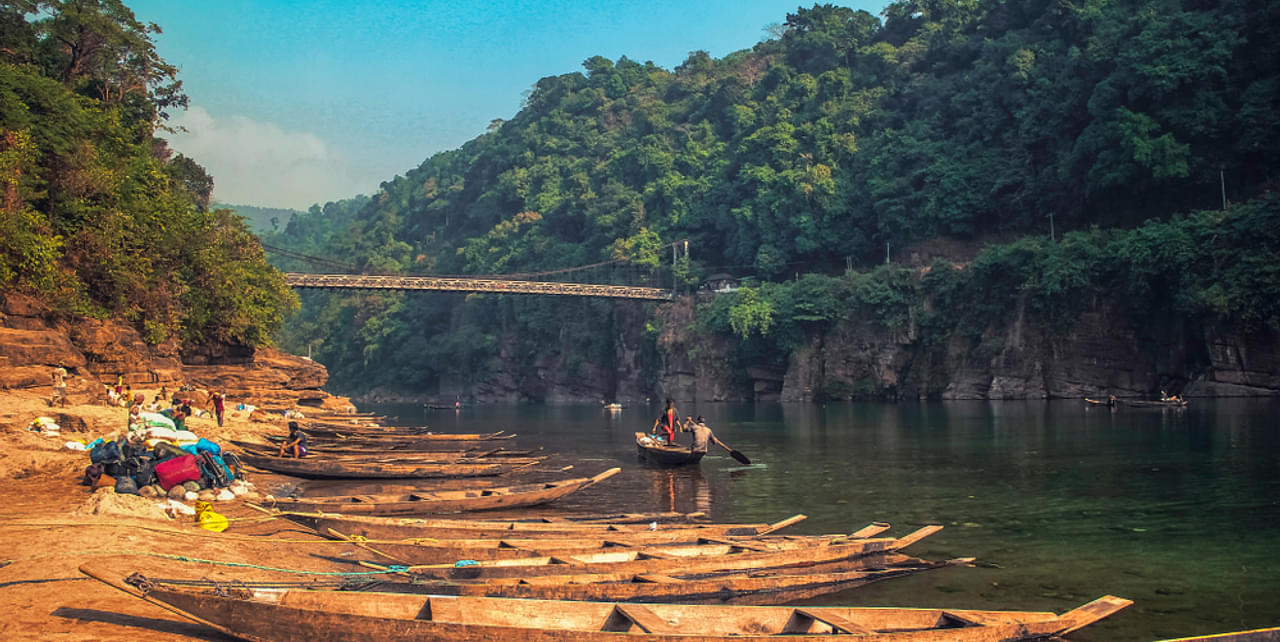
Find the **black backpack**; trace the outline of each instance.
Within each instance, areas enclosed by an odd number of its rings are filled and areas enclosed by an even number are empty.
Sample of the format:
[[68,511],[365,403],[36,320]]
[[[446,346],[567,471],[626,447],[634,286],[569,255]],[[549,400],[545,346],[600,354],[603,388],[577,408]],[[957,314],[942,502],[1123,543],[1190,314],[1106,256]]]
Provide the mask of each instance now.
[[104,442],[93,447],[90,453],[90,458],[92,463],[105,463],[118,461],[122,458],[122,454],[119,443],[113,440]]
[[202,486],[209,488],[220,487],[225,487],[231,482],[228,478],[227,472],[219,462],[215,459],[213,454],[207,451],[204,451],[196,456],[202,472]]

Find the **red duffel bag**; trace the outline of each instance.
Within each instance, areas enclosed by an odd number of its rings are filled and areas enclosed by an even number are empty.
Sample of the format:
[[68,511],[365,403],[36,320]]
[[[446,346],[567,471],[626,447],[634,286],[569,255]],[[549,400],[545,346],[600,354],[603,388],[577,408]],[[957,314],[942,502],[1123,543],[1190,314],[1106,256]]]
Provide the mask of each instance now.
[[193,455],[188,454],[180,457],[175,457],[156,464],[155,473],[162,488],[167,490],[176,485],[189,481],[196,481],[200,479],[201,473],[197,458]]

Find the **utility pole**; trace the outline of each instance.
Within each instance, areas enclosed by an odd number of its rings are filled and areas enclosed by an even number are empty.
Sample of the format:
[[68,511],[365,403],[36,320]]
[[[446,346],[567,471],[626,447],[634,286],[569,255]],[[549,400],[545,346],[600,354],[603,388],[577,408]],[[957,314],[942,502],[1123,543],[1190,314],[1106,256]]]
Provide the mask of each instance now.
[[1225,174],[1224,169],[1220,168],[1220,179],[1221,191],[1222,209],[1225,211],[1227,208],[1227,203],[1225,189]]

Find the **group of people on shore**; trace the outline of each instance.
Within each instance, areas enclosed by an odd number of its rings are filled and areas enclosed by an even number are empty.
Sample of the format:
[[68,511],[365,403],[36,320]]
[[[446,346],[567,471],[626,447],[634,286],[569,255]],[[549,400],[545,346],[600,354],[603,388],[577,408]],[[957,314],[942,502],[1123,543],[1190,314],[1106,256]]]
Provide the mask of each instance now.
[[[160,413],[172,420],[177,430],[183,430],[186,418],[193,416],[213,416],[219,427],[223,427],[226,404],[226,394],[220,391],[213,391],[208,394],[204,408],[193,407],[194,400],[191,395],[180,394],[193,389],[182,387],[171,396],[167,385],[162,387],[149,404],[142,392],[135,393],[131,385],[124,382],[123,375],[119,375],[114,386],[105,386],[109,405],[128,408],[129,426],[140,423],[142,412]],[[67,370],[61,366],[52,370],[52,393],[49,403],[50,407],[66,407],[68,402],[67,393]]]

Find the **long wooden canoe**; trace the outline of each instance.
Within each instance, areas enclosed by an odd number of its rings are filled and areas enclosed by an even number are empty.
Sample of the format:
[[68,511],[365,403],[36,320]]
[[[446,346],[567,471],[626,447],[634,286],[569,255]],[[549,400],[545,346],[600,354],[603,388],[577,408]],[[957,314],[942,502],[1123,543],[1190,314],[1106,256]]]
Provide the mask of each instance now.
[[[306,460],[313,461],[396,464],[456,464],[460,463],[481,464],[501,464],[516,466],[540,463],[546,460],[547,456],[528,457],[530,456],[496,458],[487,456],[485,451],[384,451],[363,453],[337,454],[317,450],[313,448],[307,453]],[[274,457],[278,455],[278,449],[273,451],[270,446],[263,446],[242,442],[231,442],[241,451],[259,457]]]
[[[281,514],[286,518],[325,534],[331,529],[353,536],[382,540],[411,539],[429,537],[446,539],[524,537],[557,538],[623,534],[634,535],[664,533],[675,537],[758,536],[770,534],[806,519],[806,515],[796,515],[772,524],[747,524],[677,523],[673,524],[559,523],[500,522],[458,519],[426,518],[399,518],[302,512]],[[888,525],[881,525],[887,531]]]
[[781,635],[798,642],[830,642],[835,634],[854,637],[860,642],[892,642],[929,640],[937,642],[1010,642],[1040,639],[1067,634],[1127,607],[1133,602],[1108,595],[1060,616],[1052,613],[922,609],[820,607],[753,607],[579,602],[330,591],[180,587],[161,586],[136,573],[127,577],[87,564],[80,571],[122,591],[230,636],[253,641],[300,639],[361,642],[372,639],[394,642],[450,641],[469,642],[529,641],[534,642],[618,642],[639,639],[667,642],[743,642],[772,640]]
[[296,512],[327,512],[358,515],[421,515],[467,511],[491,510],[532,506],[552,501],[600,482],[620,472],[620,468],[612,468],[592,477],[533,483],[510,486],[460,490],[431,490],[398,495],[339,496],[277,500],[275,508]]
[[[563,560],[599,553],[615,552],[638,553],[638,559],[672,559],[693,562],[745,552],[767,553],[788,552],[793,563],[828,562],[856,556],[897,550],[941,529],[941,526],[927,526],[904,538],[856,538],[848,536],[787,536],[699,538],[693,541],[648,543],[624,536],[584,538],[440,539],[351,541],[369,550],[397,562],[410,565],[452,564],[462,560],[476,561],[542,557],[548,556]],[[344,539],[346,534],[331,530],[328,535]],[[775,566],[781,558],[771,557]]]
[[1187,401],[1184,399],[1176,400],[1147,400],[1125,399],[1117,399],[1118,403],[1129,406],[1136,407],[1162,407],[1183,408],[1187,406]]
[[[805,550],[799,554],[789,551],[758,553],[745,550],[695,559],[650,557],[643,551],[635,549],[624,551],[486,561],[460,566],[449,564],[411,566],[407,572],[412,578],[453,581],[509,579],[536,581],[550,577],[607,575],[635,577],[656,577],[674,573],[697,574],[707,578],[744,572],[786,574],[842,573],[912,563],[925,564],[926,562],[901,553],[885,552],[863,554],[838,547]],[[379,564],[365,561],[360,564],[375,568],[391,568],[391,561]]]
[[310,425],[302,427],[303,431],[318,438],[330,435],[339,435],[347,439],[363,439],[383,441],[436,441],[469,442],[504,441],[517,438],[517,434],[509,434],[502,430],[483,433],[456,433],[412,432],[390,429],[335,425]]
[[634,432],[638,452],[640,457],[650,462],[665,466],[675,466],[690,465],[698,463],[706,452],[694,452],[691,447],[684,447],[660,443],[644,432]]
[[403,479],[448,478],[494,476],[508,472],[512,468],[499,464],[463,464],[423,463],[415,464],[370,462],[366,463],[335,461],[322,459],[282,457],[258,455],[243,451],[239,457],[249,465],[274,472],[311,479]]

